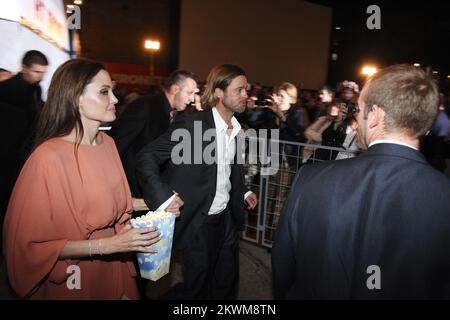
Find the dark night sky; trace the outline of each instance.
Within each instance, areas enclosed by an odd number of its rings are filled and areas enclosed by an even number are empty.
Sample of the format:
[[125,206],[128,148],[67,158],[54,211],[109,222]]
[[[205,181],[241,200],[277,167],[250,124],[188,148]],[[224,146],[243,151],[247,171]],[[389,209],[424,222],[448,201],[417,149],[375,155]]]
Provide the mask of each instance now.
[[[333,26],[340,26],[341,30],[332,30],[330,50],[338,53],[338,61],[329,61],[329,80],[330,84],[345,78],[352,78],[358,80],[360,69],[364,63],[371,62],[381,67],[397,63],[419,63],[424,67],[430,66],[434,70],[439,71],[439,77],[448,83],[447,76],[450,72],[450,65],[448,61],[450,54],[450,1],[386,1],[309,1],[316,3],[324,4],[333,8]],[[365,12],[370,4],[377,4],[381,10],[381,30],[369,30],[366,26],[367,17],[371,16]],[[336,41],[338,45],[332,45]]]
[[[441,83],[449,88],[450,80],[446,78],[450,73],[450,65],[447,60],[450,55],[450,1],[439,1],[435,0],[417,1],[394,0],[376,1],[356,0],[352,1],[310,0],[311,2],[328,6],[333,9],[333,26],[340,26],[342,30],[331,30],[330,57],[332,52],[338,52],[338,61],[329,61],[328,83],[332,85],[343,79],[355,80],[361,82],[360,69],[364,63],[371,62],[381,67],[397,63],[419,63],[424,67],[430,66],[434,70],[438,70]],[[83,5],[85,10],[85,27],[81,36],[84,53],[89,57],[107,61],[122,63],[147,63],[147,53],[138,45],[142,37],[155,34],[162,38],[166,51],[160,53],[157,65],[169,71],[176,68],[178,60],[179,13],[182,0],[92,0]],[[369,15],[365,11],[370,4],[377,4],[381,10],[381,30],[370,30],[365,26]],[[289,41],[279,41],[279,44],[288,46],[282,50],[289,50]]]

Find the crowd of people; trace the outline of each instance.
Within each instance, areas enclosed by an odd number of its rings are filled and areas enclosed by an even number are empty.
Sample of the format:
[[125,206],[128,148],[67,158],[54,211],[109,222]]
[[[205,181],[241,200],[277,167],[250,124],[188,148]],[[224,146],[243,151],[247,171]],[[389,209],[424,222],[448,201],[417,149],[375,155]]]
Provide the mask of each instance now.
[[[129,223],[130,217],[158,208],[169,199],[174,198],[165,209],[177,216],[173,248],[181,258],[183,281],[165,294],[168,299],[236,299],[239,272],[238,233],[244,223],[246,209],[254,209],[258,203],[256,195],[245,186],[243,165],[235,159],[241,156],[235,141],[241,129],[278,129],[280,140],[290,142],[281,147],[282,165],[298,171],[281,216],[272,252],[275,298],[355,298],[450,297],[447,280],[450,270],[447,254],[450,226],[450,179],[428,165],[418,150],[422,147],[430,163],[440,170],[445,170],[450,124],[445,98],[439,95],[436,83],[419,68],[403,65],[388,67],[369,79],[361,93],[356,82],[343,81],[334,89],[326,85],[318,92],[299,91],[293,83],[283,82],[269,89],[257,83],[250,87],[246,73],[241,67],[229,64],[214,66],[202,85],[192,71],[176,70],[168,76],[163,88],[147,95],[114,96],[121,93],[102,64],[82,59],[71,60],[58,67],[52,78],[46,101],[42,102],[40,84],[49,63],[42,53],[30,50],[23,58],[21,72],[0,82],[1,126],[6,139],[2,146],[7,166],[2,166],[1,214],[4,219],[3,250],[10,286],[19,297],[37,299],[137,299],[145,294],[145,282],[136,280],[135,252],[155,253],[149,246],[159,241],[161,236],[157,228],[133,229]],[[189,147],[182,155],[195,159],[201,150],[200,160],[175,163],[172,157],[178,143],[173,137],[177,129],[189,133]],[[376,265],[385,270],[384,291],[365,288],[366,266]],[[68,267],[80,268],[82,287],[67,286]],[[215,162],[211,163],[202,157],[210,148],[202,138],[212,129]],[[350,157],[348,153],[325,149],[319,146],[337,147],[354,155],[359,151],[369,150],[354,159],[313,164],[317,160],[338,160]],[[107,135],[99,130],[102,123],[113,123],[112,129]],[[323,200],[330,187],[334,192],[327,202]]]

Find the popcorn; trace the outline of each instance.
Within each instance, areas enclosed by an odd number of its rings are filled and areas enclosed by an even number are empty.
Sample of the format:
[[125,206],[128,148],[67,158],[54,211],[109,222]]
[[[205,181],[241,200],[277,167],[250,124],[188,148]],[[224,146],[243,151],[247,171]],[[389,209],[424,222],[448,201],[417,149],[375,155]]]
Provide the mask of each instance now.
[[156,226],[161,234],[161,240],[149,247],[157,251],[157,253],[137,253],[137,257],[141,276],[152,281],[156,281],[169,272],[174,227],[175,221],[175,217],[171,212],[161,211],[151,212],[151,211],[144,215],[131,220],[132,227],[137,228],[143,228]]

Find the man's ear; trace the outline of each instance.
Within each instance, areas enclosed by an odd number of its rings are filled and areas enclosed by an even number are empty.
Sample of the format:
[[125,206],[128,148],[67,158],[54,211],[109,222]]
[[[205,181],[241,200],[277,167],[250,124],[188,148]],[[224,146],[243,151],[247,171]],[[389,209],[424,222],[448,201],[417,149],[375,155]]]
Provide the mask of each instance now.
[[[372,128],[373,128],[380,125],[384,123],[385,117],[385,112],[383,109],[376,105],[373,105],[372,110],[369,114],[369,117],[371,117],[371,119],[369,119],[369,127]],[[372,113],[372,117],[371,115]]]
[[174,95],[178,93],[180,90],[180,89],[179,85],[175,84],[172,84],[170,88],[170,93]]
[[22,63],[22,68],[21,72],[24,74],[28,74],[29,72],[29,67],[27,65],[23,64]]
[[218,88],[216,88],[214,92],[214,97],[218,98],[223,99],[224,93],[222,89]]

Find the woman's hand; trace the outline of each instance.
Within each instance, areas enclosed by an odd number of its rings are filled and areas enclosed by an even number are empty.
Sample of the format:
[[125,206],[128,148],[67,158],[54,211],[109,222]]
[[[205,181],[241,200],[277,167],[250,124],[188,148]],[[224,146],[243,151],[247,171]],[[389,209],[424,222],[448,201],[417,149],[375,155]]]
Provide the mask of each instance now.
[[133,252],[156,253],[156,250],[147,247],[157,242],[161,239],[160,232],[156,232],[157,228],[156,227],[142,228],[134,228],[128,223],[119,233],[109,238],[100,239],[99,250],[100,254],[106,254],[126,252]]
[[273,102],[273,106],[277,108],[278,108],[281,103],[279,95],[274,93],[274,94],[271,95],[272,100]]
[[149,209],[144,200],[145,199],[139,198],[132,198],[132,206],[134,211],[148,211]]

